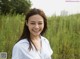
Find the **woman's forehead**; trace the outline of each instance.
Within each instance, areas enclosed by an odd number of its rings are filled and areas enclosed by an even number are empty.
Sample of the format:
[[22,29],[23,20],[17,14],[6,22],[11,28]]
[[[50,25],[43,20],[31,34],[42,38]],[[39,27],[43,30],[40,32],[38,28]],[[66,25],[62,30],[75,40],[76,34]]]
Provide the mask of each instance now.
[[30,16],[28,20],[29,21],[33,21],[31,22],[38,21],[43,21],[43,17],[37,14],[37,15]]

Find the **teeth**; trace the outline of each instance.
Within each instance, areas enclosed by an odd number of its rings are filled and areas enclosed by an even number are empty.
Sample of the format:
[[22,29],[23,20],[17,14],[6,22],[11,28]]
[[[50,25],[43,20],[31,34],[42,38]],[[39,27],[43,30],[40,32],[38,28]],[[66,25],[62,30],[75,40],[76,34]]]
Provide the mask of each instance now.
[[38,31],[32,30],[35,32],[40,32]]
[[35,32],[39,32],[40,31],[36,31],[32,30]]

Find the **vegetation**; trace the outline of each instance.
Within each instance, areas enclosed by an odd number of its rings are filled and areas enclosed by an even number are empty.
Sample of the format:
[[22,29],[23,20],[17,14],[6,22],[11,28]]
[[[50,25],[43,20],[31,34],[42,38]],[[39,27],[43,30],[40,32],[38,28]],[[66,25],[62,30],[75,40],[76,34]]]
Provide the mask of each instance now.
[[16,13],[20,14],[25,13],[30,9],[31,5],[31,4],[30,0],[0,0],[0,13],[3,14],[12,13]]
[[[63,16],[54,16],[48,17],[48,29],[44,36],[46,36],[49,40],[51,45],[51,49],[52,48],[54,52],[53,51],[52,59],[80,59],[80,14],[75,14],[77,15]],[[13,46],[16,42],[20,36],[22,32],[24,23],[24,20],[25,16],[21,15],[16,14],[18,15],[13,14],[15,15],[9,15],[3,16],[5,15],[0,15],[0,52],[7,52],[8,58],[9,59],[11,59],[12,50]]]

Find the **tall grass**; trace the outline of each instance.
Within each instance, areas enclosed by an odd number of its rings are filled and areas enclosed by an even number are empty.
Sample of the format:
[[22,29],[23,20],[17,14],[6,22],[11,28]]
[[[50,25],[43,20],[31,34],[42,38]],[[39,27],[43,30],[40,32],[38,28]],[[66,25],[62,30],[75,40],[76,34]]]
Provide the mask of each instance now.
[[11,57],[12,47],[18,39],[21,34],[19,33],[21,33],[23,28],[23,23],[25,22],[21,22],[24,20],[22,15],[14,15],[16,16],[12,15],[8,15],[4,16],[5,15],[0,15],[0,22],[1,20],[0,25],[1,25],[0,28],[0,52],[7,52],[8,56],[8,59],[12,58]]
[[47,31],[46,36],[50,41],[53,51],[54,51],[53,56],[54,59],[80,59],[80,44],[79,46],[80,42],[80,22],[79,24],[80,20],[80,15],[73,15],[69,16],[63,16],[55,17],[57,16],[53,17],[50,17],[48,21],[48,25],[49,23],[48,28],[48,33]]
[[[53,50],[53,52],[52,59],[80,59],[80,14],[76,14],[78,15],[63,16],[54,16],[48,17],[48,29],[45,35],[49,40],[50,41],[51,47]],[[3,16],[5,15],[0,15],[0,52],[7,52],[8,54],[8,59],[11,59],[12,48],[15,43],[19,38],[22,32],[24,23],[24,18],[26,18],[22,15],[9,15]]]

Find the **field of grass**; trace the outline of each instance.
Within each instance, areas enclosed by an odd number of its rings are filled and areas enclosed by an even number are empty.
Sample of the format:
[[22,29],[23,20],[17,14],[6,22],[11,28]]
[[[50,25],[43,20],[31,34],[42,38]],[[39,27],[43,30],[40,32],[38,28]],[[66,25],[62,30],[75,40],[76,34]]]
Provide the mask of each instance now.
[[[51,43],[51,49],[52,47],[53,51],[52,59],[80,59],[80,14],[75,14],[77,15],[63,16],[54,16],[48,17],[48,29],[44,36],[49,39],[50,45]],[[3,16],[5,15],[0,15],[0,52],[7,52],[8,57],[7,58],[7,59],[11,59],[12,50],[13,46],[16,42],[20,36],[22,32],[24,23],[24,18],[26,18],[22,15],[9,15]]]

